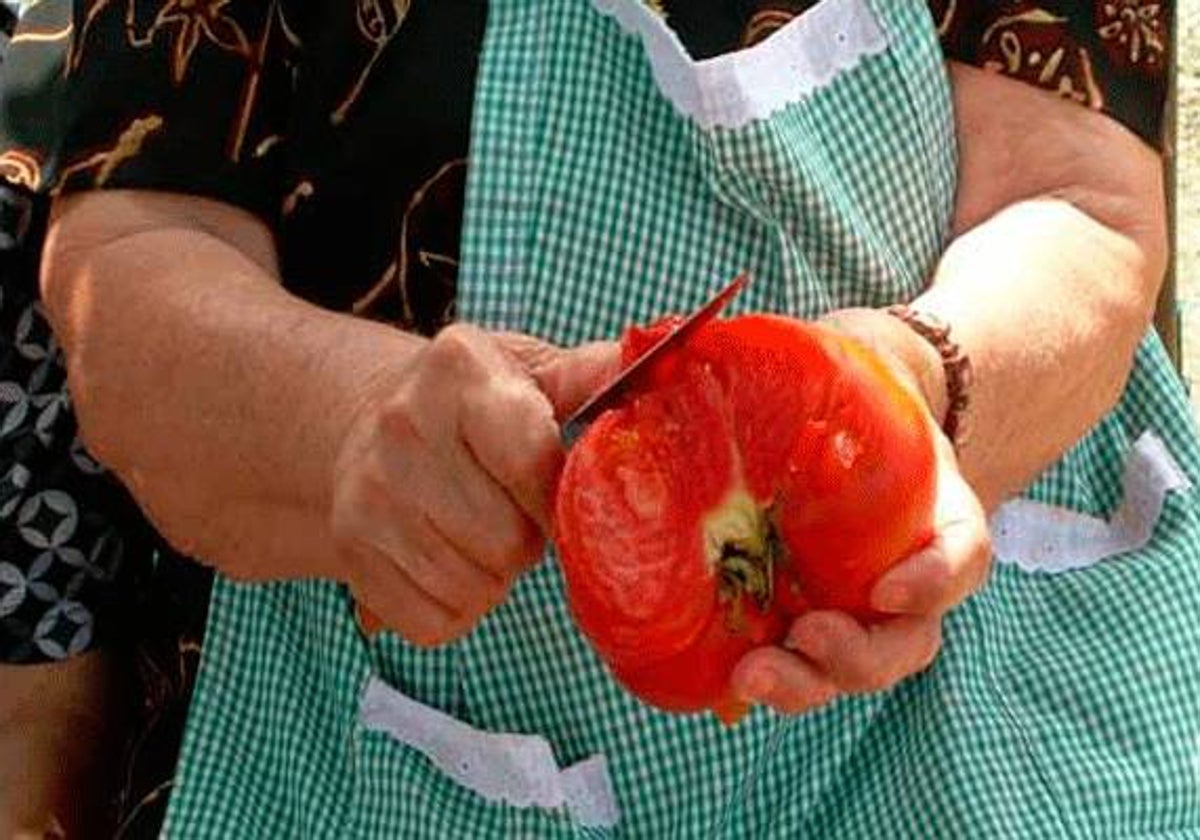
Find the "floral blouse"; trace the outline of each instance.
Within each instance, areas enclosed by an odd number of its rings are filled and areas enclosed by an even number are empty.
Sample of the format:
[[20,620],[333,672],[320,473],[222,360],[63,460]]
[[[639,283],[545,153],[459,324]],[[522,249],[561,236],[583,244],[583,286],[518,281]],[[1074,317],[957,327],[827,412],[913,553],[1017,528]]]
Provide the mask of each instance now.
[[[452,319],[475,71],[486,18],[485,0],[30,0],[0,62],[0,537],[0,661],[32,662],[62,658],[104,643],[135,641],[144,685],[143,730],[124,809],[169,776],[204,621],[207,574],[158,543],[120,487],[79,446],[60,356],[36,301],[36,254],[46,195],[100,188],[145,188],[197,194],[236,204],[263,219],[276,232],[284,282],[293,292],[319,304],[390,322],[428,336]],[[1146,0],[929,0],[929,13],[948,57],[1017,78],[1115,118],[1153,147],[1160,147],[1174,4]],[[817,0],[647,0],[662,12],[697,59],[759,43]],[[157,806],[138,809],[135,824],[151,831]]]

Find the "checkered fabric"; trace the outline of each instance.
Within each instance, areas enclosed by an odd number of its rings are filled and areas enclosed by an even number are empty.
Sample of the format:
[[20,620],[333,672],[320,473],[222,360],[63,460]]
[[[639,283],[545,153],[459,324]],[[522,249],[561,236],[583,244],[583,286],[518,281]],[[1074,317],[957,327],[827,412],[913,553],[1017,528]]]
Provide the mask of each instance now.
[[[552,555],[465,641],[435,653],[410,648],[392,634],[365,641],[356,630],[347,593],[330,584],[217,585],[196,698],[165,831],[171,836],[238,838],[812,837],[1021,838],[1200,836],[1200,527],[1194,491],[1171,495],[1150,548],[1054,577],[998,567],[985,591],[949,617],[945,651],[931,670],[887,693],[843,700],[816,714],[788,720],[760,710],[729,731],[709,717],[666,716],[639,703],[613,683],[571,622]],[[628,323],[691,307],[740,269],[756,278],[736,307],[811,316],[836,306],[881,304],[913,297],[944,247],[955,184],[954,123],[936,35],[924,5],[905,0],[869,0],[890,44],[803,100],[741,130],[701,130],[659,96],[640,44],[585,0],[493,0],[481,69],[460,293],[463,316],[489,326],[525,330],[565,344],[618,333]],[[543,734],[564,766],[601,751],[608,757],[623,820],[608,833],[573,825],[568,813],[490,805],[447,779],[419,754],[356,723],[359,694],[372,672],[411,696],[483,729]],[[1199,485],[1200,453],[1184,399],[1160,346],[1149,338],[1120,408],[1029,491],[1037,498],[1100,515],[1119,499],[1120,463],[1134,438],[1155,430]]]

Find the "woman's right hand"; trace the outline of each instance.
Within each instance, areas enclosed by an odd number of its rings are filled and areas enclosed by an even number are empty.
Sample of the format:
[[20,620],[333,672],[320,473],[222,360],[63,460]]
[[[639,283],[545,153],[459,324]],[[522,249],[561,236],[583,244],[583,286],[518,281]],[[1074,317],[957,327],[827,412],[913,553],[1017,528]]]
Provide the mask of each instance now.
[[492,334],[467,325],[453,325],[422,347],[359,411],[338,453],[333,474],[332,529],[344,577],[358,602],[415,645],[443,644],[469,632],[487,611],[501,602],[518,574],[539,560],[548,531],[553,489],[563,458],[558,421],[616,372],[618,346],[603,342],[566,350],[517,334]]

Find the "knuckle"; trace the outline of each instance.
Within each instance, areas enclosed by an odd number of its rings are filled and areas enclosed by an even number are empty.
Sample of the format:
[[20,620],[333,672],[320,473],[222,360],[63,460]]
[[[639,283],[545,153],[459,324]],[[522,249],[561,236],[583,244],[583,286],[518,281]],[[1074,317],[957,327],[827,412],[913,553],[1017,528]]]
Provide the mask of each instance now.
[[985,527],[980,529],[978,553],[986,559],[991,559],[992,548],[991,541],[991,532]]
[[822,688],[814,691],[804,698],[803,702],[796,704],[795,710],[789,713],[793,714],[800,714],[813,711],[829,704],[836,696],[836,692],[832,690]]
[[511,586],[510,578],[498,579],[489,575],[489,580],[481,588],[481,596],[487,611],[499,605],[506,599]]
[[993,545],[990,533],[985,531],[981,536],[976,550],[975,557],[978,566],[985,577],[990,569],[993,556]]
[[514,419],[530,440],[535,441],[542,439],[546,434],[548,428],[554,427],[553,407],[548,399],[531,379],[522,374],[508,377],[501,383],[504,389],[503,402],[511,412]]
[[523,569],[530,564],[541,543],[535,547],[530,535],[531,525],[527,525],[524,516],[510,505],[508,510],[494,517],[489,528],[484,531],[487,536],[479,540],[475,557],[479,564],[492,572],[507,576]]
[[557,437],[557,427],[550,425],[535,429],[527,428],[520,443],[510,448],[505,456],[507,460],[506,467],[511,484],[518,488],[524,488],[527,494],[536,498],[546,494],[558,469],[562,456]]
[[540,556],[542,549],[542,538],[534,526],[522,517],[520,521],[514,526],[514,530],[503,545],[500,559],[506,572],[523,570],[535,562]]
[[481,620],[488,613],[501,602],[493,598],[490,592],[474,591],[461,608],[467,627],[473,626]]
[[529,425],[527,433],[529,458],[539,476],[544,479],[555,471],[563,458],[563,450],[557,425],[554,421],[551,410],[547,409],[544,421]]
[[341,489],[335,492],[330,523],[332,534],[336,542],[358,553],[370,548],[363,536],[375,530],[377,521],[391,517],[392,488],[382,475],[368,470],[360,473]]
[[781,714],[790,715],[798,715],[810,711],[823,703],[818,691],[798,689],[781,691],[771,699],[771,707]]
[[[894,673],[897,669],[897,662],[893,660],[885,663],[876,661],[865,655],[855,658],[846,664],[846,688],[856,693],[866,694],[885,690],[895,683],[900,675]],[[903,668],[902,663],[899,668]]]
[[375,431],[382,437],[401,444],[420,442],[422,438],[417,421],[417,414],[420,403],[405,392],[395,396],[380,409],[375,417]]
[[507,572],[521,568],[526,564],[526,553],[520,541],[506,535],[496,537],[487,544],[482,559],[488,568],[496,571]]
[[448,326],[437,334],[429,346],[429,360],[434,367],[458,370],[469,370],[479,364],[480,360],[479,346],[483,336],[477,328],[461,323],[456,323]]
[[442,623],[444,643],[456,641],[469,633],[478,621],[480,614],[475,613],[463,612],[448,618]]
[[362,553],[359,549],[357,541],[352,535],[346,534],[340,535],[334,534],[334,548],[339,563],[344,570],[346,582],[356,600],[369,606],[370,588],[367,584]]
[[411,580],[419,585],[423,585],[430,580],[438,577],[438,568],[426,555],[419,551],[413,550],[404,550],[392,552],[392,562]]
[[990,577],[990,564],[986,561],[980,563],[971,578],[966,594],[967,598],[982,590],[987,583]]
[[476,392],[464,399],[464,410],[470,412],[475,419],[484,421],[488,427],[502,430],[508,448],[523,451],[530,449],[530,441],[541,441],[554,426],[553,410],[548,401],[532,382],[519,373],[501,370],[494,372]]
[[983,588],[990,576],[993,555],[990,538],[985,535],[973,552],[970,561],[970,569],[967,595],[973,594]]
[[357,492],[358,502],[366,512],[376,512],[382,509],[390,500],[392,495],[392,484],[375,465],[370,465],[359,474],[357,481]]
[[439,635],[434,628],[419,625],[400,632],[409,643],[416,647],[424,649],[433,649],[443,644],[446,640]]
[[893,675],[881,669],[869,669],[859,673],[856,682],[856,689],[862,693],[874,693],[888,689],[897,681],[900,675]]
[[794,716],[802,714],[811,708],[811,704],[805,699],[792,696],[787,696],[783,697],[775,698],[768,704],[772,709],[779,714],[789,716]]
[[502,577],[484,568],[476,567],[469,572],[463,573],[460,577],[460,586],[463,593],[464,608],[481,615],[502,602],[506,597],[509,587],[509,576]]

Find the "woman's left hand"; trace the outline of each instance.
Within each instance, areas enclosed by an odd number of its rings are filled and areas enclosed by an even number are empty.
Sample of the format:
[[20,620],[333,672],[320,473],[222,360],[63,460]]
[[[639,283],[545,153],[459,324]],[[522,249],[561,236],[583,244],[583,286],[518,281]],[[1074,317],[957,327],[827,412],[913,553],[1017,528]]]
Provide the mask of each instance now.
[[[770,706],[781,713],[798,714],[823,705],[841,695],[884,690],[930,666],[942,646],[942,617],[984,584],[989,570],[991,552],[985,509],[960,473],[953,447],[938,428],[936,432],[937,486],[935,538],[929,546],[901,562],[879,581],[872,593],[873,607],[891,617],[868,626],[843,613],[831,611],[808,612],[793,623],[783,647],[761,648],[746,655],[735,670],[734,684],[745,701]],[[825,321],[873,347],[930,407],[929,422],[936,427],[945,401],[940,359],[928,344],[897,319],[881,311],[860,309],[837,312]]]

